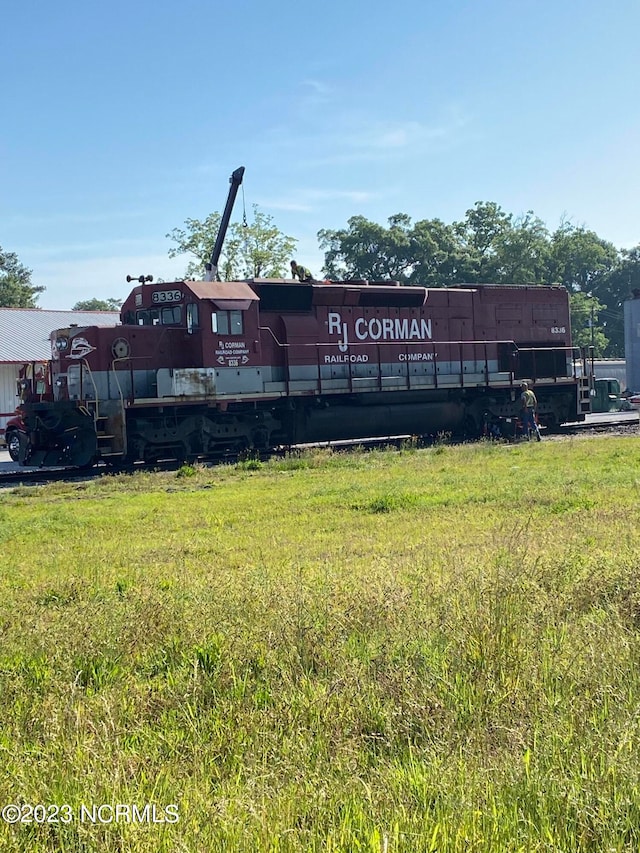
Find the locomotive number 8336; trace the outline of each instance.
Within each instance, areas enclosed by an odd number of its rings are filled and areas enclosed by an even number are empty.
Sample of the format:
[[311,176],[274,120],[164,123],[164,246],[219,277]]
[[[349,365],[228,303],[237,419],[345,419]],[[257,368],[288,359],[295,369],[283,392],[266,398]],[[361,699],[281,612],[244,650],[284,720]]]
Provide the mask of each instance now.
[[475,436],[519,414],[521,380],[527,380],[536,392],[540,423],[551,430],[564,422],[581,420],[589,409],[591,379],[588,359],[571,345],[568,293],[563,287],[547,286],[462,285],[448,289],[360,281],[299,283],[287,280],[149,282],[142,277],[122,306],[119,325],[62,328],[51,333],[51,399],[23,403],[22,410],[27,440],[20,456],[23,464],[88,466],[97,462],[152,461],[171,456],[185,460],[311,442],[407,434],[426,435],[447,431]]

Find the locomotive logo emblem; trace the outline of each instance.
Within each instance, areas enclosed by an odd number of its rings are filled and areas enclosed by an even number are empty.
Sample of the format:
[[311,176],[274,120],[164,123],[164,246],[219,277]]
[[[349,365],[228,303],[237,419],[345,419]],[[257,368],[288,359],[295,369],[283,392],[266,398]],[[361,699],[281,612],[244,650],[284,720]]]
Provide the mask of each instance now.
[[68,358],[75,359],[83,358],[97,348],[92,346],[84,337],[77,337],[73,339]]
[[[375,318],[368,319],[361,317],[355,320],[353,331],[358,342],[380,341],[405,342],[427,341],[432,339],[431,319],[417,318]],[[342,335],[342,340],[337,341],[340,352],[346,352],[349,346],[348,333],[348,324],[342,321],[341,315],[337,312],[328,312],[328,335]]]
[[[348,323],[343,321],[340,312],[329,312],[327,323],[329,336],[340,336],[337,341],[338,349],[342,355],[324,355],[325,363],[367,362],[370,358],[366,353],[350,354],[349,350],[353,335],[356,344],[376,343],[423,344],[432,341],[432,319],[419,318],[361,317],[356,319],[351,333]],[[433,361],[435,356],[434,351],[417,351],[397,353],[397,361]]]
[[250,362],[248,344],[244,341],[230,341],[218,340],[218,347],[215,351],[216,359],[218,364],[225,367],[239,367],[245,365]]

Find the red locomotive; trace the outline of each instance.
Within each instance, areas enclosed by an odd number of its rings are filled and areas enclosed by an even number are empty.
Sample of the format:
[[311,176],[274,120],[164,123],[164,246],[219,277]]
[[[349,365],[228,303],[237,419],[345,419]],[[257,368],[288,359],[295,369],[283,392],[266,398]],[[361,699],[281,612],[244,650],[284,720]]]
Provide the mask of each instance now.
[[[548,427],[583,419],[590,406],[590,378],[587,359],[572,347],[568,293],[563,287],[474,285],[432,289],[362,281],[297,283],[289,280],[151,282],[142,276],[121,308],[121,326],[59,329],[51,334],[53,400],[25,401],[21,409],[28,438],[20,459],[23,464],[87,466],[101,460],[118,462],[176,457],[185,460],[300,443],[404,434],[427,435],[447,431],[478,435],[508,419],[516,418],[520,407],[520,382],[527,378],[535,387],[540,422]],[[236,170],[207,278],[213,278],[235,194],[244,169]]]
[[518,416],[521,379],[532,381],[538,398],[540,423],[549,427],[582,419],[589,408],[588,364],[571,346],[568,295],[564,287],[478,286],[435,289],[359,282],[298,284],[283,279],[234,282],[139,283],[124,303],[119,326],[59,329],[51,334],[54,401],[24,402],[23,417],[29,436],[29,457],[20,461],[33,465],[88,465],[97,460],[153,460],[171,455],[187,459],[252,448],[395,434],[427,434],[447,431],[479,434],[487,423]]

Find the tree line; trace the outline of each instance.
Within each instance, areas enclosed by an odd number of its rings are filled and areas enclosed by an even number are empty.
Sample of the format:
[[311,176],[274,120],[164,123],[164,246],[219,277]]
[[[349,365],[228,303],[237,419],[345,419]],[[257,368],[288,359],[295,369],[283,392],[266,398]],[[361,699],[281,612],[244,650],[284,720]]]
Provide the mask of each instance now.
[[430,287],[460,284],[560,284],[570,292],[573,338],[576,346],[593,345],[598,357],[624,357],[624,323],[623,304],[640,285],[640,244],[631,250],[619,249],[590,230],[565,221],[552,233],[532,211],[517,217],[507,213],[495,202],[477,202],[466,214],[464,220],[447,224],[438,219],[413,221],[406,213],[389,217],[387,227],[358,216],[351,217],[345,229],[319,231],[318,238],[325,255],[325,271],[330,278],[395,279],[406,285],[419,284]]
[[[448,224],[437,218],[413,221],[409,215],[400,213],[390,217],[384,226],[357,215],[350,218],[344,229],[318,231],[318,240],[326,261],[320,275],[333,279],[398,280],[401,284],[434,287],[462,284],[559,284],[570,292],[574,344],[594,346],[597,357],[624,357],[624,328],[623,303],[640,285],[640,244],[632,249],[619,249],[589,229],[564,221],[553,232],[531,211],[519,216],[507,213],[496,202],[478,202],[465,213],[465,219]],[[253,222],[230,224],[219,265],[222,280],[288,276],[288,261],[294,256],[297,240],[282,233],[269,216],[254,208]],[[190,219],[166,235],[173,243],[168,256],[191,255],[183,277],[201,279],[219,227],[220,213],[213,213],[204,220]],[[0,306],[34,307],[44,288],[32,285],[30,271],[20,263],[15,254],[0,250]],[[118,310],[120,300],[95,298],[74,304],[74,310]]]

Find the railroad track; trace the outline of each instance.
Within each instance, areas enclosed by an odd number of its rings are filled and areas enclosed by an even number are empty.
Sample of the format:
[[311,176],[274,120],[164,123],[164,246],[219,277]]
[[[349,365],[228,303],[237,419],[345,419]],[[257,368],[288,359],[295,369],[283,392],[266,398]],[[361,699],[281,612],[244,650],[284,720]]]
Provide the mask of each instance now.
[[[137,464],[115,468],[101,464],[87,470],[80,470],[76,468],[52,468],[48,469],[18,468],[12,465],[10,470],[3,471],[5,464],[0,464],[0,489],[10,486],[21,485],[36,486],[54,482],[76,482],[89,481],[99,477],[112,475],[121,473],[132,474],[137,471],[152,468],[141,464]],[[174,460],[166,460],[168,462],[154,463],[153,470],[176,470],[180,465]]]
[[[165,471],[178,470],[181,463],[170,459],[148,465],[140,463],[119,467],[113,467],[101,464],[89,470],[80,470],[73,468],[57,468],[47,469],[19,468],[12,463],[0,463],[0,489],[17,485],[36,486],[54,482],[80,482],[120,473],[131,474],[141,470],[154,470]],[[578,436],[640,437],[640,422],[637,417],[627,415],[619,418],[611,417],[605,421],[588,421],[564,425],[558,433],[543,433],[544,440],[559,441]],[[316,445],[305,445],[302,449],[314,446],[329,447],[345,451],[353,447],[372,449],[382,446],[400,446],[413,437],[405,435],[391,437],[320,443]],[[203,465],[236,464],[241,457],[227,456],[223,459],[210,461],[203,460]],[[272,452],[259,454],[262,462],[269,458],[291,452],[291,448],[283,448]],[[425,446],[445,438],[441,436],[432,441],[426,440],[420,442]],[[521,437],[513,439],[499,439],[506,442],[517,442],[525,440]]]

